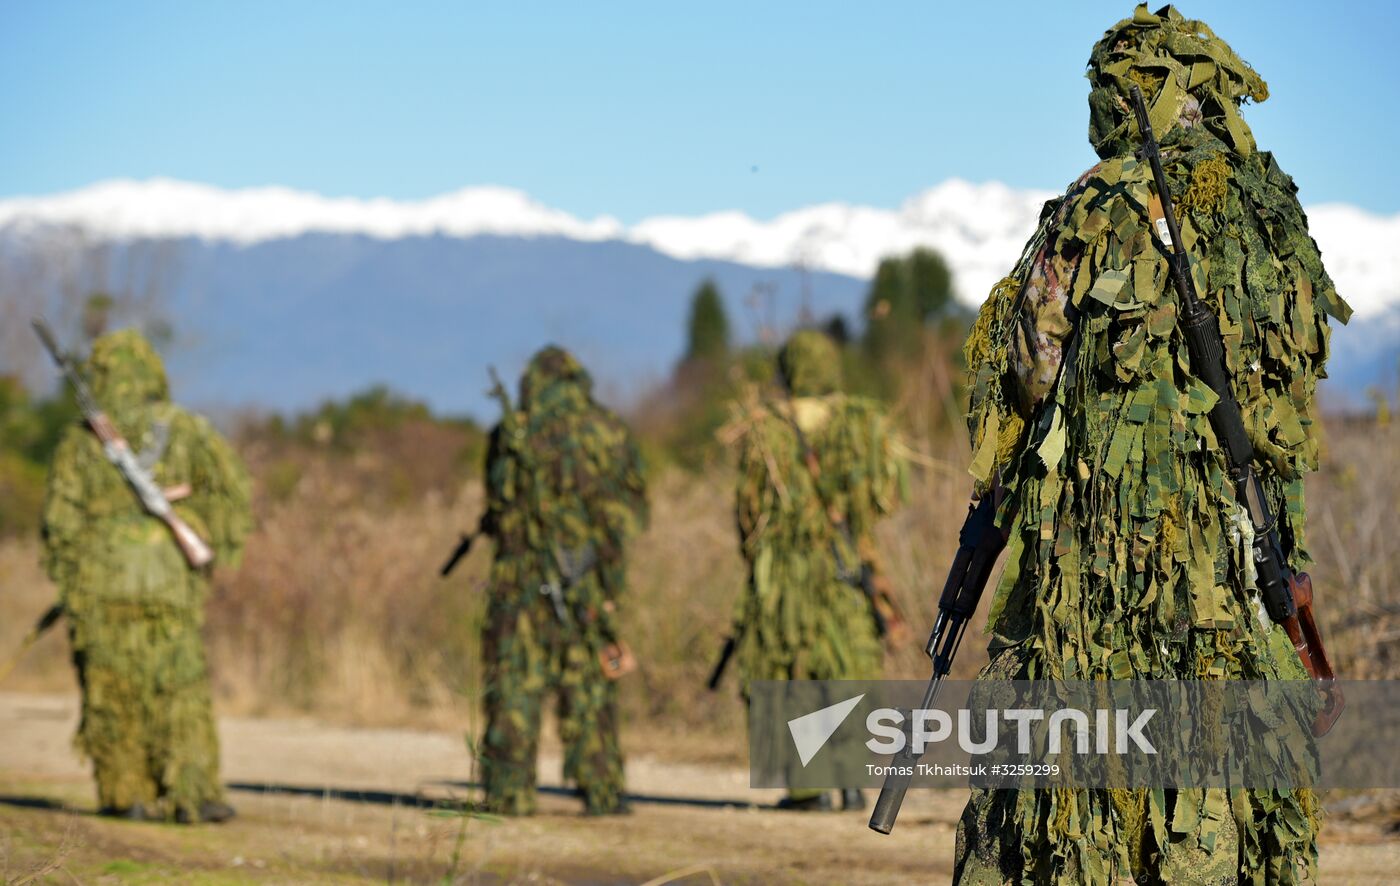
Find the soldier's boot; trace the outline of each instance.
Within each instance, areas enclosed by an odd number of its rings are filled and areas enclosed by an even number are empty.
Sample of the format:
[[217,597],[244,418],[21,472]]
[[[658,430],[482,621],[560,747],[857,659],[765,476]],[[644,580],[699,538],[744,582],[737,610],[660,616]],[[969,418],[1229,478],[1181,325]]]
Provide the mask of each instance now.
[[221,801],[205,801],[198,806],[197,814],[192,814],[186,807],[179,807],[176,811],[176,822],[180,824],[211,823],[222,823],[232,819],[236,816],[236,809],[229,804]]
[[804,791],[792,791],[777,803],[775,808],[782,811],[809,812],[825,812],[833,810],[832,800],[828,792],[808,790]]
[[863,794],[860,790],[852,788],[848,788],[841,791],[841,801],[842,809],[848,811],[856,811],[865,809],[866,805]]
[[520,817],[533,815],[536,811],[535,794],[533,788],[526,790],[513,789],[503,790],[488,783],[484,797],[479,807],[481,811],[503,816]]
[[602,778],[585,780],[576,788],[575,793],[584,803],[584,813],[591,816],[614,815],[624,815],[631,814],[632,810],[624,792],[624,786],[620,779]]
[[162,820],[160,816],[152,814],[143,804],[139,803],[127,808],[105,807],[98,811],[101,816],[141,822]]
[[584,795],[585,814],[592,816],[615,815],[629,815],[633,812],[630,805],[624,796],[608,801],[595,801]]

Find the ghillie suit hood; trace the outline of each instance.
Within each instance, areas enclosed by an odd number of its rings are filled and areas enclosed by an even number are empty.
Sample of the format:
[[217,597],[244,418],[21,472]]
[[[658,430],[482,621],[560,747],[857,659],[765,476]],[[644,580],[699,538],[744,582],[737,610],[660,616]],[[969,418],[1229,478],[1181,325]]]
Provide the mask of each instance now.
[[128,329],[107,334],[96,340],[84,368],[86,378],[99,402],[105,407],[115,411],[169,400],[169,386],[163,363],[153,347],[138,331]]
[[1133,152],[1140,144],[1129,97],[1132,84],[1141,87],[1153,128],[1163,140],[1174,129],[1204,128],[1237,154],[1246,155],[1256,150],[1254,139],[1240,112],[1246,101],[1263,102],[1269,97],[1267,83],[1203,22],[1185,19],[1173,6],[1165,6],[1156,13],[1149,12],[1145,4],[1137,6],[1132,17],[1115,24],[1093,48],[1085,76],[1091,81],[1089,138],[1097,153],[1104,159]]
[[526,368],[520,383],[520,408],[527,412],[558,409],[566,405],[582,408],[592,405],[593,382],[590,374],[574,356],[562,348],[550,345],[536,353]]
[[777,362],[780,376],[788,391],[795,397],[821,396],[838,392],[842,386],[841,355],[835,343],[823,333],[813,330],[804,330],[792,334],[780,351]]
[[169,385],[162,361],[152,345],[137,330],[125,329],[103,335],[94,342],[91,352],[82,369],[82,373],[92,392],[98,406],[106,412],[133,447],[141,447],[140,438],[149,430],[158,413],[167,412],[162,407],[169,403]]

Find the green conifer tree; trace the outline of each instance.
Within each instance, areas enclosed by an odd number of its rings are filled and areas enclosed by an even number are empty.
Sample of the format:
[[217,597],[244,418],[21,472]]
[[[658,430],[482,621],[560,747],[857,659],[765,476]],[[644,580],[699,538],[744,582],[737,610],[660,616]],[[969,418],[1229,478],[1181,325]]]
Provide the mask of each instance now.
[[952,293],[952,281],[950,269],[941,254],[931,248],[921,247],[914,250],[905,260],[907,271],[908,284],[912,291],[913,300],[923,321],[927,323],[942,314],[950,301]]
[[878,361],[890,356],[910,353],[917,345],[921,318],[907,282],[905,262],[898,258],[885,258],[879,265],[867,296],[865,305],[866,329],[863,344],[868,355]]
[[885,258],[879,265],[865,302],[866,330],[863,342],[867,355],[877,360],[910,355],[919,348],[924,326],[945,312],[951,297],[951,273],[944,258],[934,249],[921,247],[906,256]]
[[688,322],[688,340],[685,362],[699,360],[717,360],[726,356],[729,350],[729,323],[720,292],[713,280],[705,279],[693,295]]

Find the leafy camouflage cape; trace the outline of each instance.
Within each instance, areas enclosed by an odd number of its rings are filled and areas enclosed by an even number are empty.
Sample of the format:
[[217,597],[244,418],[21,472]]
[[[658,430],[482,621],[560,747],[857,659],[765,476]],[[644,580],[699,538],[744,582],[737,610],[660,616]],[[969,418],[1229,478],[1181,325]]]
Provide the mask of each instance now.
[[[625,545],[646,525],[647,509],[641,459],[634,441],[621,419],[593,401],[591,377],[569,353],[552,346],[534,356],[522,380],[518,411],[507,414],[491,433],[486,467],[487,505],[484,527],[496,540],[484,641],[486,727],[480,756],[489,807],[502,812],[525,815],[534,809],[535,764],[545,690],[558,690],[566,777],[576,780],[590,812],[614,812],[622,803],[623,763],[618,737],[615,685],[603,675],[598,653],[616,637],[616,608],[625,589]],[[553,583],[563,589],[567,623],[562,622],[541,586]]]
[[[873,559],[872,532],[877,521],[897,508],[904,491],[904,468],[887,415],[871,400],[841,394],[840,355],[834,343],[817,331],[795,333],[779,354],[779,370],[792,396],[787,400],[738,404],[725,436],[736,441],[739,476],[736,499],[736,516],[742,553],[750,576],[735,615],[743,633],[736,653],[745,688],[751,680],[825,679],[871,679],[878,678],[883,654],[866,596],[841,575],[840,566],[857,571],[862,558]],[[801,427],[819,462],[820,487],[807,466],[794,422]],[[854,551],[836,529],[826,507],[843,515],[858,549]]]
[[[1091,139],[1102,160],[1049,204],[1014,273],[992,289],[965,347],[973,389],[969,420],[975,446],[973,473],[983,489],[998,475],[1010,491],[1001,519],[1013,513],[1007,565],[992,602],[990,678],[1301,679],[1305,674],[1281,630],[1267,623],[1250,585],[1248,533],[1207,417],[1215,395],[1190,373],[1164,254],[1149,222],[1151,168],[1132,157],[1140,139],[1127,100],[1131,83],[1145,92],[1199,292],[1218,315],[1228,363],[1291,568],[1305,567],[1303,475],[1318,466],[1313,397],[1328,353],[1328,315],[1344,322],[1350,313],[1325,271],[1291,181],[1268,153],[1258,151],[1239,111],[1242,102],[1267,98],[1265,82],[1206,26],[1168,7],[1153,15],[1143,5],[1096,44],[1090,62]],[[974,793],[959,830],[958,875],[960,883],[1101,882],[1134,875],[1190,883],[1292,883],[1315,868],[1319,810],[1311,792],[1181,791],[1041,791]],[[1063,346],[1072,330],[1080,339],[1078,357],[1061,372]],[[1051,410],[1049,422],[1033,421],[1042,402]]]
[[[93,759],[101,806],[124,811],[139,804],[152,814],[197,816],[200,804],[219,800],[218,756],[201,631],[209,575],[189,568],[164,523],[148,515],[117,469],[104,456],[99,440],[84,426],[73,426],[63,436],[52,463],[43,518],[44,563],[58,586],[70,627],[74,661],[83,691],[83,715],[75,745]],[[155,351],[137,332],[124,330],[98,338],[83,372],[95,397],[136,452],[154,463],[154,479],[165,488],[188,483],[192,494],[175,504],[177,511],[214,550],[219,565],[237,565],[250,524],[249,481],[238,458],[208,422],[169,403],[165,372]]]

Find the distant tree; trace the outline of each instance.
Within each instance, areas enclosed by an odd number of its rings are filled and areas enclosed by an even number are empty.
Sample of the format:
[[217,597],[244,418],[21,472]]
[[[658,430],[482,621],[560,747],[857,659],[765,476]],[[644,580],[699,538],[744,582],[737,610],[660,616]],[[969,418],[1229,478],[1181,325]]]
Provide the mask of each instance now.
[[894,354],[910,353],[917,344],[922,319],[907,282],[906,268],[903,259],[887,258],[880,262],[866,299],[865,307],[866,329],[863,343],[868,355],[878,359]]
[[688,342],[685,358],[687,362],[702,360],[712,361],[721,359],[728,355],[730,330],[721,295],[713,280],[707,278],[695,292],[692,298],[688,323]]
[[926,323],[943,313],[951,299],[952,291],[952,279],[950,269],[940,253],[928,248],[919,247],[906,258],[908,283],[922,320]]
[[863,342],[867,354],[878,361],[891,356],[909,355],[919,348],[925,326],[945,314],[951,301],[951,274],[946,262],[938,252],[927,248],[918,248],[907,256],[885,258],[878,267],[865,302],[866,330]]
[[343,400],[326,400],[315,411],[299,415],[296,419],[296,435],[302,439],[324,444],[333,443],[339,446],[352,446],[358,438],[380,431],[395,430],[410,422],[429,422],[434,420],[429,407],[424,403],[398,394],[383,385],[375,385],[355,393]]
[[63,432],[76,420],[77,412],[71,398],[63,390],[56,396],[41,400],[33,399],[17,377],[0,375],[0,537],[31,534],[37,530],[43,498],[46,467]]

